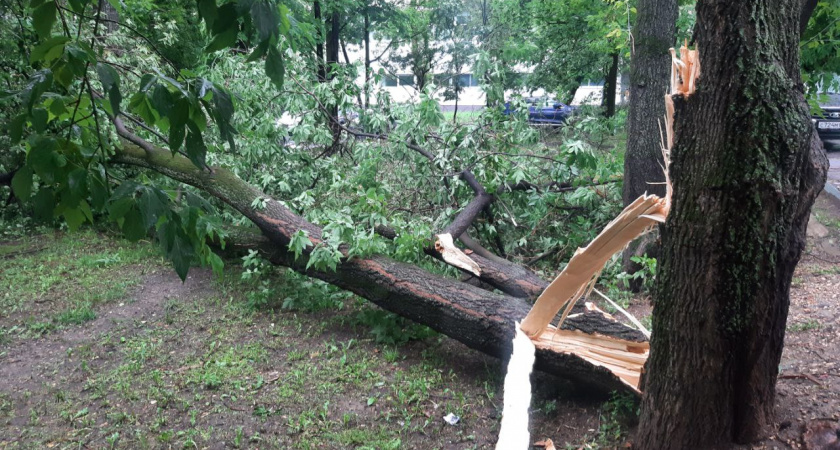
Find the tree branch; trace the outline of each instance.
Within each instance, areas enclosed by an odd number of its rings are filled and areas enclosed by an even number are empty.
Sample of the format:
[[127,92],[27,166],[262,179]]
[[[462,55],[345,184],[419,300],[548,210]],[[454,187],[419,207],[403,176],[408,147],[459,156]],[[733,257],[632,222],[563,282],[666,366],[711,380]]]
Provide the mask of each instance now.
[[[514,320],[524,318],[531,306],[522,299],[491,293],[462,282],[432,274],[418,267],[379,256],[367,258],[343,258],[334,271],[323,271],[306,267],[313,247],[308,247],[298,259],[288,248],[291,237],[299,230],[304,230],[313,246],[323,243],[321,229],[293,213],[281,204],[225,169],[216,167],[210,173],[197,168],[187,159],[163,149],[155,148],[147,149],[125,140],[123,147],[117,149],[112,162],[152,169],[175,180],[192,185],[223,201],[252,221],[264,233],[258,248],[272,263],[289,267],[308,276],[320,279],[365,298],[385,309],[425,325],[456,339],[470,347],[497,357],[509,355]],[[543,349],[537,352],[537,368],[572,379],[600,390],[631,390],[604,367],[597,367],[574,355]],[[594,333],[644,343],[644,336],[632,329],[593,312],[565,321],[570,327],[588,333]],[[257,203],[265,204],[261,210],[251,207]]]

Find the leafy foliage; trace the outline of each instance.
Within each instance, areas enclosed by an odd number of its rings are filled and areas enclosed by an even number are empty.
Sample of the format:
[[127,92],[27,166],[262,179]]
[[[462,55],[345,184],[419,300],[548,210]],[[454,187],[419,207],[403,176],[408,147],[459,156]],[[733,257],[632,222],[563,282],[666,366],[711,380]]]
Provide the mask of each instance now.
[[[141,175],[134,169],[111,166],[112,154],[127,138],[112,123],[124,123],[135,136],[188,157],[198,169],[222,165],[323,229],[325,241],[314,246],[303,231],[295,235],[288,248],[311,267],[331,271],[344,258],[384,254],[438,271],[451,271],[421,256],[433,233],[446,227],[474,195],[459,175],[468,169],[499,201],[473,224],[471,235],[509,259],[555,270],[570,252],[590,239],[614,214],[619,200],[623,115],[611,120],[597,118],[597,111],[583,111],[561,130],[544,134],[528,125],[522,116],[504,116],[499,108],[486,108],[468,121],[446,122],[429,86],[417,104],[395,104],[373,76],[365,86],[357,85],[357,67],[351,64],[334,65],[329,81],[318,79],[319,60],[302,49],[322,36],[305,8],[264,0],[248,0],[223,3],[201,0],[193,13],[190,5],[131,2],[115,7],[122,16],[116,27],[103,34],[103,26],[114,23],[94,4],[80,0],[54,11],[14,10],[23,20],[18,34],[28,57],[16,59],[21,74],[4,100],[13,153],[25,158],[12,183],[16,196],[37,217],[51,224],[58,219],[74,229],[98,219],[111,220],[131,241],[153,236],[183,278],[192,263],[205,263],[220,271],[222,264],[206,242],[224,240],[223,226],[244,224],[240,215],[216,200],[205,201],[193,189],[155,175]],[[491,36],[485,49],[474,50],[470,36],[485,34],[511,5],[501,4],[474,15],[463,15],[458,3],[429,3],[429,31],[466,45],[439,49],[474,59],[476,72],[489,98],[500,103],[511,77],[505,62],[520,60],[524,53]],[[162,52],[166,39],[155,34],[163,27],[158,20],[169,7],[178,9],[172,20],[187,29],[197,16],[204,22],[206,38],[196,38],[212,56],[195,63],[186,56]],[[410,17],[377,4],[359,5],[397,40]],[[134,27],[148,13],[154,36],[140,35]],[[397,232],[391,241],[375,232],[384,226]],[[343,157],[325,157],[325,149],[338,147]],[[364,91],[374,96],[366,108],[359,99]],[[353,119],[338,127],[336,113]],[[508,27],[503,35],[512,40],[519,32]],[[266,199],[261,197],[251,207],[262,208]],[[523,102],[514,96],[513,107],[524,108]],[[282,123],[277,119],[288,116],[294,120]],[[460,28],[446,29],[453,20]],[[340,5],[327,4],[327,12]]]

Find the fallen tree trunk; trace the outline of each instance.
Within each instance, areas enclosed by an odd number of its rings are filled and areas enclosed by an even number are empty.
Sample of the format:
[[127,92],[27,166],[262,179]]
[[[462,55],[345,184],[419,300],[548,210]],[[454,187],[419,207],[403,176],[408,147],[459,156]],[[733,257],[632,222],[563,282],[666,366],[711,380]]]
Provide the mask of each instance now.
[[[305,230],[314,247],[323,241],[321,230],[225,169],[215,168],[209,171],[197,168],[187,159],[163,149],[141,147],[135,143],[125,142],[114,158],[113,162],[151,169],[171,178],[196,187],[223,201],[251,220],[262,232],[265,238],[253,245],[274,264],[281,265],[355,293],[385,309],[429,327],[484,353],[503,358],[509,356],[515,321],[524,319],[531,307],[524,299],[489,292],[460,281],[433,274],[416,266],[399,262],[383,256],[364,258],[344,258],[334,271],[324,271],[306,267],[311,246],[297,260],[288,248],[292,235],[299,230]],[[603,391],[621,390],[635,392],[611,372],[580,357],[550,348],[537,350],[536,368]],[[647,344],[644,334],[595,312],[586,312],[568,317],[562,328],[592,335],[612,337],[623,341]],[[265,199],[264,208],[257,210],[251,206],[257,198]]]

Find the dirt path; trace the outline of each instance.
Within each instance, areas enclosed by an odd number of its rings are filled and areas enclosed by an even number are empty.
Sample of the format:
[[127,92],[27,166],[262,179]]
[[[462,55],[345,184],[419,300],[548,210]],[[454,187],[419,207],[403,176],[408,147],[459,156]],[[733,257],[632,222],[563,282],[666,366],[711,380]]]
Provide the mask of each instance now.
[[[96,306],[96,319],[31,338],[0,339],[0,448],[360,448],[492,448],[498,429],[502,369],[499,362],[442,337],[388,347],[369,338],[372,325],[353,325],[370,307],[347,299],[342,309],[286,310],[243,306],[262,288],[237,281],[214,283],[208,270],[194,269],[184,284],[168,266],[152,265],[126,297]],[[805,436],[833,439],[840,419],[840,203],[823,193],[817,201],[808,234],[809,244],[793,280],[789,321],[777,392],[777,423],[769,439],[744,449],[817,449],[821,446],[805,447]],[[631,402],[589,397],[561,380],[539,374],[532,409],[532,438],[549,438],[573,448],[611,448],[627,424],[617,424],[612,411],[635,408]],[[346,298],[348,294],[322,289],[307,282],[269,294],[282,304],[285,296],[304,298]],[[462,419],[456,427],[446,424],[441,418],[451,412]],[[96,270],[111,274],[111,266]]]
[[173,271],[156,272],[146,277],[125,302],[109,305],[99,312],[97,319],[87,323],[82,327],[75,327],[54,333],[40,339],[29,340],[7,349],[6,354],[0,361],[0,390],[25,389],[34,389],[50,380],[50,373],[61,371],[68,356],[68,350],[89,343],[120,326],[130,329],[131,325],[153,319],[162,312],[163,301],[170,298],[189,299],[212,292],[212,286],[209,282],[211,274],[207,270],[198,269],[191,271],[187,281],[183,283]]

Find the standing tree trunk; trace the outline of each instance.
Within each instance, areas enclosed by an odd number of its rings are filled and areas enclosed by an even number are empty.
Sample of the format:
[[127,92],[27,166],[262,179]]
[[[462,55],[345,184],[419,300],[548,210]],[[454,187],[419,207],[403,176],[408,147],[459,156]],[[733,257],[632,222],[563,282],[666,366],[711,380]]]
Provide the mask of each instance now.
[[323,81],[326,80],[326,67],[324,61],[324,32],[323,34],[324,27],[322,17],[320,2],[319,0],[314,0],[313,13],[316,30],[316,53],[317,75],[319,81]]
[[364,37],[365,57],[364,64],[365,75],[364,78],[365,82],[364,93],[364,103],[363,108],[366,110],[369,104],[369,85],[371,73],[370,44],[370,17],[369,4],[366,2],[364,6],[364,27],[363,31]]
[[607,75],[603,89],[603,94],[602,103],[605,108],[604,112],[604,116],[608,118],[615,116],[616,102],[616,95],[618,75],[619,56],[617,52],[611,53],[611,60]]
[[[669,88],[670,70],[670,58],[668,50],[674,45],[678,12],[677,0],[639,0],[637,8],[637,21],[634,30],[634,52],[631,59],[630,76],[630,103],[627,124],[627,146],[625,157],[623,188],[623,199],[625,207],[646,192],[664,197],[665,189],[661,184],[664,180],[660,133],[660,124],[665,113],[663,98]],[[649,238],[638,240],[630,245],[623,255],[624,271],[635,274],[641,267],[631,261],[631,257],[645,254],[653,241]]]
[[799,0],[744,0],[736,2],[697,1],[697,40],[702,68],[698,91],[688,98],[675,98],[675,141],[670,172],[673,185],[672,208],[663,232],[651,347],[638,439],[638,449],[724,448],[733,442],[746,443],[762,437],[774,419],[775,384],[783,346],[792,275],[805,244],[805,232],[811,206],[826,181],[827,159],[811,125],[799,74]]
[[106,0],[100,0],[98,5],[102,19],[108,19],[103,24],[107,35],[108,34],[112,34],[119,30],[119,12]]

